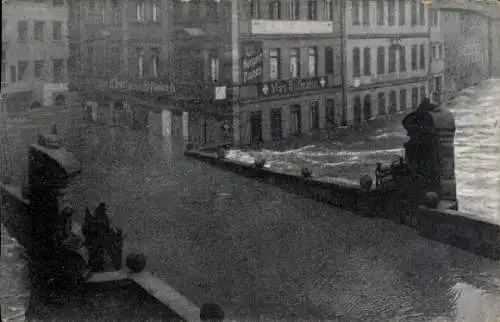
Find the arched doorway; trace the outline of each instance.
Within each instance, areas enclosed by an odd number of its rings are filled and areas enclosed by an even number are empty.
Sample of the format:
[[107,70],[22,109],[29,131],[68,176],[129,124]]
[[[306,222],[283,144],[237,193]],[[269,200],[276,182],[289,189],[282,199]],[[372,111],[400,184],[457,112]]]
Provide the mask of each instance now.
[[372,118],[371,100],[371,96],[368,94],[364,97],[363,110],[365,120],[368,120]]
[[356,124],[360,124],[362,120],[362,113],[361,104],[361,100],[359,96],[356,96],[355,95],[353,104],[354,108],[354,121]]

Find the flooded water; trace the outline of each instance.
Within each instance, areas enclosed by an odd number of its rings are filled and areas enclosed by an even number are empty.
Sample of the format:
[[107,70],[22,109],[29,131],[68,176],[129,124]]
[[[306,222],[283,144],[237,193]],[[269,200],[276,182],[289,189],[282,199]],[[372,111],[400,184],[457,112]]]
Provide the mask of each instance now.
[[[84,165],[82,174],[74,180],[68,192],[68,198],[77,210],[77,219],[81,219],[85,205],[94,208],[100,200],[108,203],[113,222],[123,229],[125,237],[125,254],[137,250],[144,252],[148,259],[147,268],[199,306],[208,301],[215,301],[222,305],[232,320],[257,319],[359,321],[494,321],[500,314],[500,263],[421,237],[412,229],[378,218],[364,218],[334,207],[284,191],[278,188],[213,167],[182,155],[182,146],[139,132],[94,125],[84,122],[78,110],[54,112],[48,119],[58,120],[59,130],[69,150],[78,155]],[[316,174],[323,176],[337,176],[341,173],[356,180],[360,172],[371,171],[371,162],[398,153],[404,138],[397,121],[380,130],[374,124],[367,138],[354,136],[343,142],[333,140],[329,143],[311,144],[280,152],[264,151],[273,159],[271,166],[290,167],[291,172],[300,164],[317,164]],[[27,143],[34,141],[36,128],[48,129],[51,123],[39,115],[30,119],[9,120],[9,142],[16,145],[17,167],[25,156]],[[243,156],[233,150],[232,157]],[[6,288],[1,287],[0,295],[4,296]]]
[[[500,79],[486,81],[477,86],[464,90],[453,100],[447,104],[455,117],[456,123],[455,150],[455,169],[460,210],[481,214],[500,221]],[[298,148],[279,150],[268,150],[248,152],[237,150],[231,151],[229,157],[246,162],[252,162],[257,155],[262,155],[268,162],[268,166],[287,172],[300,173],[300,168],[306,166],[312,168],[316,177],[335,177],[357,182],[361,174],[368,174],[373,176],[376,162],[389,162],[397,155],[403,156],[404,152],[402,146],[406,139],[406,133],[400,124],[404,114],[391,120],[384,122],[376,121],[372,124],[365,125],[363,133],[356,136],[349,141],[321,136],[318,140],[313,138]]]

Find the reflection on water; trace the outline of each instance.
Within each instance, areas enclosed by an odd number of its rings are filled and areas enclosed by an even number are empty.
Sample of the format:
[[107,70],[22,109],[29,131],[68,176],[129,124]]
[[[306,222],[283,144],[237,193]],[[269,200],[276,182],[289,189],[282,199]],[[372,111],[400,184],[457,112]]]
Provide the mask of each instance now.
[[[479,85],[465,90],[447,105],[455,116],[457,130],[455,140],[455,159],[458,198],[461,210],[486,215],[500,220],[500,79],[486,81]],[[338,141],[323,141],[309,144],[298,149],[279,151],[268,150],[249,152],[234,150],[229,153],[228,158],[251,163],[257,155],[263,155],[268,162],[268,167],[276,168],[285,172],[300,173],[300,169],[305,166],[312,167],[316,177],[345,177],[356,182],[362,172],[373,176],[376,162],[390,162],[397,155],[404,155],[402,147],[407,135],[398,121],[386,124],[382,128],[374,129],[363,140],[350,143]]]

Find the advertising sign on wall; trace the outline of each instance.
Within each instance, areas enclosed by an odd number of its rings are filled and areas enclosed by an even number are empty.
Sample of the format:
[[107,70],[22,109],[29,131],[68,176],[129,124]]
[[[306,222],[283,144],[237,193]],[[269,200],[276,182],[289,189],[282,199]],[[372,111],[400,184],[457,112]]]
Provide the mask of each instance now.
[[244,84],[253,83],[257,83],[262,81],[262,74],[263,58],[262,43],[253,41],[251,42],[246,42],[242,43],[241,48],[241,83]]

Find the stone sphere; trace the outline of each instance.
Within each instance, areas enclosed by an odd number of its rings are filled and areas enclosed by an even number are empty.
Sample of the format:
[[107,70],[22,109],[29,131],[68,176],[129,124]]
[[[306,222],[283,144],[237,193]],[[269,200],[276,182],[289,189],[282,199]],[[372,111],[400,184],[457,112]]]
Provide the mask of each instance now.
[[255,159],[255,163],[254,163],[256,168],[263,168],[266,162],[266,159],[261,157],[257,157],[259,158]]
[[424,196],[424,205],[428,207],[429,208],[437,208],[439,201],[439,199],[437,193],[433,192],[426,192]]
[[373,179],[368,175],[362,175],[360,178],[360,185],[363,190],[368,190],[372,187],[373,183]]
[[304,178],[310,178],[312,176],[312,172],[309,168],[305,167],[301,169],[301,173]]
[[141,272],[145,267],[146,265],[146,256],[142,253],[132,253],[127,256],[126,260],[126,264],[127,266],[132,272],[137,273]]

